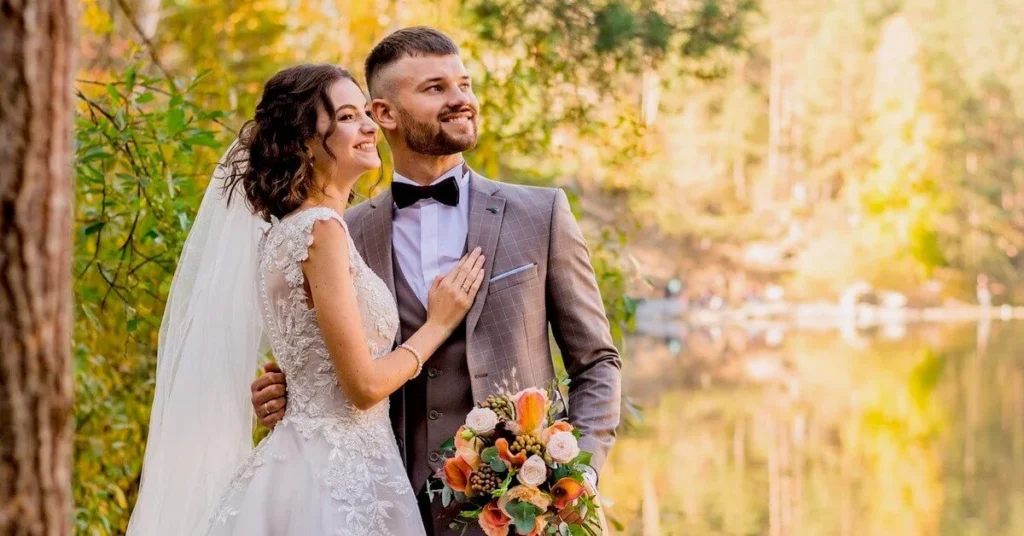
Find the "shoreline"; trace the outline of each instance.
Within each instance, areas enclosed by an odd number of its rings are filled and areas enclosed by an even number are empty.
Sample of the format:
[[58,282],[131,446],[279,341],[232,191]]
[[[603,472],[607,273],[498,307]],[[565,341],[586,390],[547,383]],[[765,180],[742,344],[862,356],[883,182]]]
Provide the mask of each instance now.
[[745,305],[739,308],[699,309],[684,310],[680,301],[668,299],[651,299],[638,302],[635,319],[638,327],[644,324],[681,323],[694,326],[753,325],[785,325],[797,328],[865,328],[916,323],[958,323],[976,321],[1007,321],[1024,319],[1024,307],[1007,305],[988,307],[970,305],[920,308],[861,304],[846,306],[830,302],[791,303],[781,302]]

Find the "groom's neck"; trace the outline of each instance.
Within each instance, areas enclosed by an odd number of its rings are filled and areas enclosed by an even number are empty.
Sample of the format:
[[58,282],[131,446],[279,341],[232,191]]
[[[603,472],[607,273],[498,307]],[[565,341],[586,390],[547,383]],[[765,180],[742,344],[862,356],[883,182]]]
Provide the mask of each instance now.
[[461,153],[451,155],[439,156],[423,155],[419,154],[401,155],[393,153],[395,172],[423,186],[429,185],[443,173],[457,166],[463,162],[463,157]]

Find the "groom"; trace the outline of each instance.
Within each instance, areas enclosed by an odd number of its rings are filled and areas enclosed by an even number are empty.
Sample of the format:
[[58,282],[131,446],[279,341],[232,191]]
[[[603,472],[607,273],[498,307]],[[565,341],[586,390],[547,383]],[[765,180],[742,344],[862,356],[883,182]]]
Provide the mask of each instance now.
[[[518,387],[547,386],[555,376],[549,342],[549,326],[560,349],[569,377],[569,418],[582,434],[580,447],[593,453],[593,466],[599,472],[613,443],[620,410],[620,359],[612,339],[586,246],[562,190],[495,183],[470,170],[460,154],[476,145],[479,105],[455,44],[445,35],[427,27],[401,29],[378,43],[364,64],[373,114],[393,150],[395,174],[391,189],[345,212],[353,241],[370,268],[385,281],[397,301],[401,321],[400,339],[410,337],[426,320],[427,291],[436,275],[447,273],[466,252],[480,246],[486,258],[484,283],[464,323],[428,362],[424,372],[391,397],[391,418],[428,534],[448,534],[453,512],[426,498],[426,480],[443,465],[439,446],[457,430],[474,404],[495,392],[503,380],[513,380]],[[284,377],[272,370],[252,384],[254,408],[263,423],[271,427],[284,415]]]

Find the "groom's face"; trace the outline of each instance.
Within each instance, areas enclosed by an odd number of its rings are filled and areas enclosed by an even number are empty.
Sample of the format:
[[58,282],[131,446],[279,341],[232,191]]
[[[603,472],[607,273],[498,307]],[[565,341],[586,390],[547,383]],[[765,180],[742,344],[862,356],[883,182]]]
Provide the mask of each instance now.
[[478,137],[478,118],[479,103],[474,95],[468,73],[457,55],[405,57],[387,67],[385,89],[382,96],[374,101],[374,111],[379,124],[388,135],[400,137],[410,150],[422,154],[437,156],[456,154],[474,148]]

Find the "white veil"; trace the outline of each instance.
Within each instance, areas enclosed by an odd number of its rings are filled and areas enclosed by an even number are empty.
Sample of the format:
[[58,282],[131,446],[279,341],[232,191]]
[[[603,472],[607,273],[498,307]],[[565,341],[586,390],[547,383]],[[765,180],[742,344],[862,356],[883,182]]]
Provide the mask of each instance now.
[[228,207],[224,185],[229,173],[227,151],[215,170],[178,262],[159,333],[156,384],[139,496],[128,525],[129,536],[190,536],[206,533],[208,521],[232,476],[252,450],[252,415],[249,386],[258,367],[264,333],[257,284],[257,243],[267,224],[251,212],[243,196],[236,195]]

